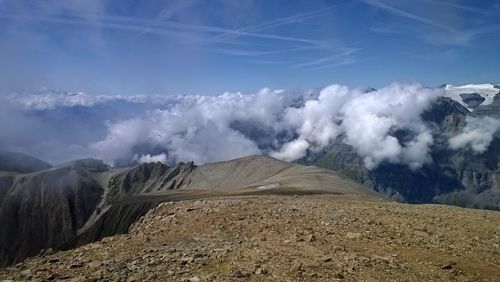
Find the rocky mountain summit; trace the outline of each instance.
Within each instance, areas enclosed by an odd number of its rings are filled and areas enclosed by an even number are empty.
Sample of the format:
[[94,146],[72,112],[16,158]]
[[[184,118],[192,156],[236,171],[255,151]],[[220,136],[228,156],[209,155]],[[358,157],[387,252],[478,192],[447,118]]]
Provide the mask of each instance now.
[[349,195],[322,195],[302,196],[240,196],[161,203],[132,225],[127,234],[112,236],[68,251],[56,252],[48,250],[19,264],[0,270],[0,279],[13,280],[131,281],[496,281],[500,275],[500,228],[500,213],[492,211],[471,210],[448,206],[399,204],[378,199]]
[[231,161],[196,166],[192,163],[180,163],[171,167],[161,163],[144,163],[131,167],[118,169],[109,167],[99,160],[85,159],[29,173],[11,172],[0,178],[1,189],[0,210],[0,265],[6,265],[37,254],[44,249],[67,249],[97,240],[114,234],[127,232],[130,225],[152,208],[164,201],[226,195],[284,193],[323,193],[363,195],[367,197],[379,197],[377,193],[350,180],[344,176],[328,170],[317,168],[300,166],[262,156],[253,156]]

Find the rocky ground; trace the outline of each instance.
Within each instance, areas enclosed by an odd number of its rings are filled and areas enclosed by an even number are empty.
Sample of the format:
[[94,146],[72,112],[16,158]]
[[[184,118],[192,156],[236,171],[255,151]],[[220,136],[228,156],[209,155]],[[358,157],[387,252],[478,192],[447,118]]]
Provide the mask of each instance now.
[[351,196],[318,195],[312,196],[266,196],[233,197],[163,203],[132,226],[128,234],[110,237],[72,250],[54,253],[49,250],[22,263],[0,270],[0,280],[11,280],[136,281],[307,281],[311,280],[326,281],[342,280],[349,281],[446,281],[497,281],[500,276],[500,212],[473,210],[437,205],[409,205]]

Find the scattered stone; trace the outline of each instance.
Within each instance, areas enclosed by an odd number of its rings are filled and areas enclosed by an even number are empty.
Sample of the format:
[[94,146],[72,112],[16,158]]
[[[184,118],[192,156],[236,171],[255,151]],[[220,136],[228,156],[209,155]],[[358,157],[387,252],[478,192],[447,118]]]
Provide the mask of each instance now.
[[89,268],[96,268],[101,266],[102,264],[102,262],[100,261],[92,261],[87,264]]
[[233,276],[237,278],[241,278],[248,277],[252,274],[251,273],[247,271],[237,269],[233,271]]
[[31,276],[32,272],[31,269],[26,269],[20,272],[22,276],[26,277]]
[[292,264],[291,271],[292,272],[301,272],[303,269],[303,264],[300,262],[295,262]]
[[78,262],[76,263],[74,263],[69,266],[70,269],[79,268],[83,267],[84,265],[82,263]]
[[266,270],[260,267],[258,267],[254,272],[254,274],[259,275],[266,274],[267,272]]
[[452,261],[451,261],[447,263],[442,265],[440,268],[443,269],[452,269],[455,264],[456,266],[456,263]]
[[345,248],[340,246],[336,246],[332,249],[336,252],[346,251],[345,250]]
[[140,281],[142,280],[142,275],[138,274],[134,274],[136,275],[133,275],[129,277],[128,276],[127,282],[131,282]]
[[306,235],[305,240],[307,242],[312,242],[316,241],[316,239],[315,235],[312,234],[307,236]]
[[380,256],[376,256],[376,255],[371,258],[377,262],[379,262],[383,264],[388,264],[393,260],[391,259],[386,257]]
[[346,237],[348,239],[357,239],[361,237],[361,233],[349,232],[347,232]]
[[339,272],[338,272],[336,273],[335,273],[333,277],[336,279],[341,279],[339,280],[345,279],[345,278],[344,274],[343,274]]
[[192,256],[184,256],[186,257],[182,257],[180,260],[180,263],[184,265],[187,264],[192,263],[194,261],[194,257]]
[[53,280],[57,278],[58,276],[58,275],[54,273],[50,273],[46,278],[46,280]]
[[51,263],[55,263],[61,261],[57,258],[51,258],[47,260],[49,261],[47,262]]
[[452,265],[448,263],[449,264],[445,264],[440,267],[442,269],[452,269]]
[[197,276],[193,276],[195,277],[192,277],[187,281],[192,282],[199,282],[202,280]]

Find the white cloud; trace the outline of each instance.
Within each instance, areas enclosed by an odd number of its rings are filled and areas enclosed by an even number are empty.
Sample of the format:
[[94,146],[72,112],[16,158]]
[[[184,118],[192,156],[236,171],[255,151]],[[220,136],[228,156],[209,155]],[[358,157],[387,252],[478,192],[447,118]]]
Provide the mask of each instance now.
[[469,147],[476,153],[481,153],[485,152],[488,148],[490,144],[493,139],[494,134],[500,130],[500,120],[489,117],[478,118],[470,117],[466,117],[466,125],[463,132],[449,139],[449,144],[452,149],[457,149]]
[[156,155],[152,155],[148,154],[139,156],[136,155],[135,159],[137,159],[139,163],[144,163],[157,162],[166,163],[167,161],[167,155],[164,153],[163,153]]
[[73,107],[77,106],[88,107],[92,107],[99,104],[103,104],[109,102],[124,102],[136,104],[166,105],[178,102],[184,99],[184,96],[172,96],[150,95],[134,95],[130,96],[114,95],[91,95],[84,92],[42,92],[35,94],[28,94],[24,95],[16,94],[10,94],[3,98],[8,103],[26,110],[37,110],[41,111],[46,110],[53,110],[59,107]]
[[[432,144],[432,136],[427,128],[423,125],[420,115],[434,99],[442,95],[442,91],[427,89],[418,84],[408,85],[401,85],[396,83],[379,90],[366,93],[358,89],[351,90],[344,86],[333,85],[322,90],[317,100],[308,100],[302,108],[290,108],[286,110],[285,123],[296,130],[301,150],[297,150],[297,146],[285,144],[276,156],[284,156],[289,159],[293,156],[300,158],[306,154],[304,142],[308,143],[310,148],[323,148],[340,134],[346,134],[346,142],[354,147],[363,158],[365,165],[370,169],[375,168],[380,162],[385,161],[408,164],[413,168],[418,168],[430,161],[429,150],[428,146]],[[416,137],[403,144],[392,134],[393,130],[410,130]]]
[[292,161],[298,159],[302,157],[306,154],[308,147],[309,149],[309,144],[306,140],[302,139],[297,139],[285,144],[279,152],[275,152],[271,154],[273,157],[287,161]]
[[109,124],[107,138],[89,145],[97,155],[110,163],[120,158],[129,158],[138,152],[133,151],[140,145],[145,144],[165,151],[170,159],[176,161],[194,161],[198,163],[203,163],[230,159],[255,154],[263,153],[257,146],[255,142],[230,126],[232,122],[238,120],[249,120],[261,126],[272,128],[277,122],[278,115],[284,108],[283,104],[286,97],[281,90],[274,91],[264,89],[253,95],[244,95],[240,93],[227,93],[217,96],[187,96],[180,102],[165,109],[151,111],[140,117]]

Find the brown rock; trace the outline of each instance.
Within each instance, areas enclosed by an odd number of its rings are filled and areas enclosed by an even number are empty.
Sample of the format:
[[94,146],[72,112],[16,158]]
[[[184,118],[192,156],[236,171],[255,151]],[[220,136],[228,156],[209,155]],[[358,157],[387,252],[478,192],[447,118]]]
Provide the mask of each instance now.
[[351,232],[347,232],[346,237],[348,239],[357,239],[361,237],[361,234],[359,233]]

